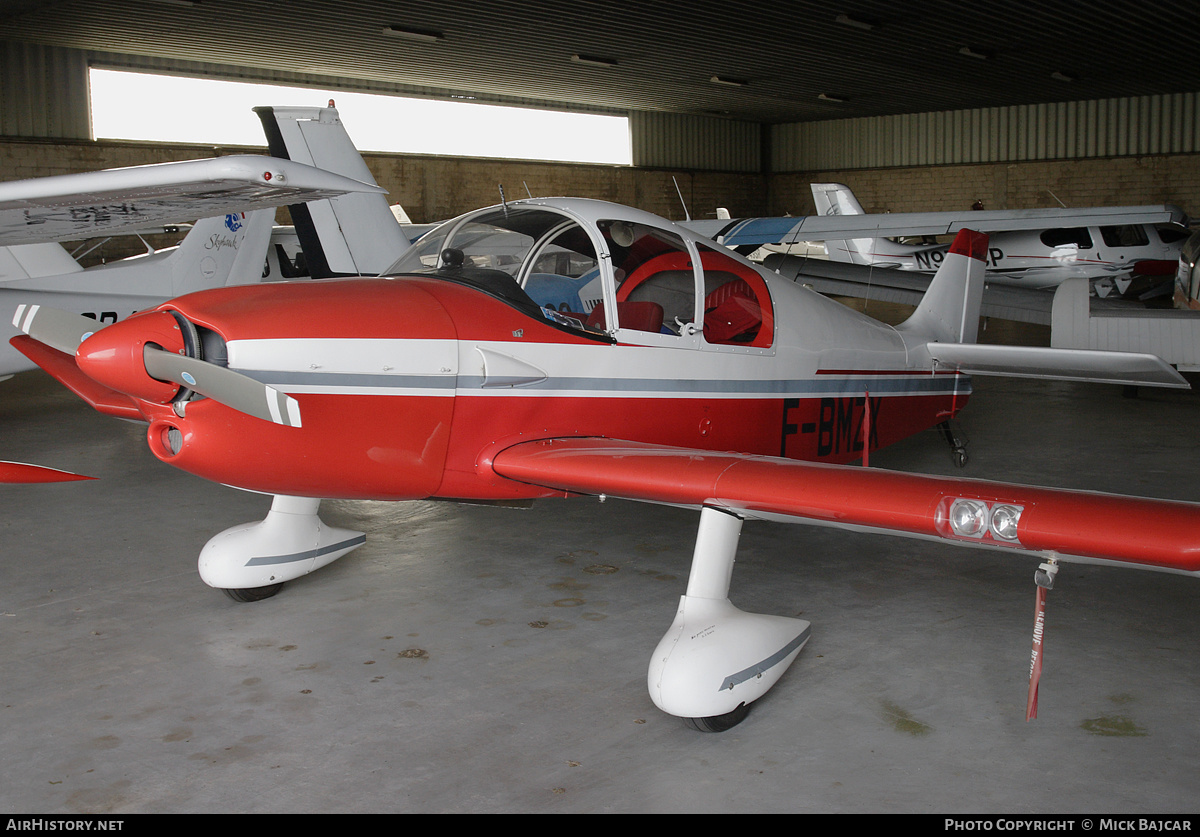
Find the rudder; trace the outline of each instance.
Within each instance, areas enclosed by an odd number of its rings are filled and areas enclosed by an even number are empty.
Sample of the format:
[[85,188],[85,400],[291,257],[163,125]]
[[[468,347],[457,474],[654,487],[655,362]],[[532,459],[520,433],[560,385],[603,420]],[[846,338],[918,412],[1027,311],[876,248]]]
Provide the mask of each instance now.
[[[409,241],[401,229],[382,194],[352,194],[288,207],[313,278],[356,275],[377,275],[389,267],[409,246]],[[271,154],[277,157],[294,160],[371,184],[377,184],[344,127],[335,108],[260,107],[254,109],[262,122]]]
[[988,235],[963,228],[957,235],[916,310],[898,329],[924,337],[930,342],[974,343],[977,338],[985,275]]

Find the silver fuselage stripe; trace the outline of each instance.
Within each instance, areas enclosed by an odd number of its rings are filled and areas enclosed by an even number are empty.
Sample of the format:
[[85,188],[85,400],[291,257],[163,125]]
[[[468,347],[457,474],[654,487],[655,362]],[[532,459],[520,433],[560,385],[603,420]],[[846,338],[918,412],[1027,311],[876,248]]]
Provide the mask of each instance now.
[[813,379],[765,380],[666,380],[658,378],[621,378],[557,377],[531,384],[520,381],[506,387],[494,377],[472,376],[429,376],[320,372],[298,372],[238,370],[258,381],[290,393],[450,396],[456,395],[550,397],[578,396],[623,397],[693,397],[738,398],[822,397],[834,395],[855,395],[867,391],[878,396],[969,393],[971,387],[965,378],[947,375],[849,376],[824,376]]

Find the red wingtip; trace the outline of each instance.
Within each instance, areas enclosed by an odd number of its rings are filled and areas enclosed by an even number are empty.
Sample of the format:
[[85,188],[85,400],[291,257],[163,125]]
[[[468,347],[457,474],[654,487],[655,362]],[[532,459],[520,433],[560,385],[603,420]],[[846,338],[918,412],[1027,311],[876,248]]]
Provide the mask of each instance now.
[[988,237],[986,234],[967,229],[962,229],[957,234],[948,252],[967,256],[982,261],[986,261]]
[[93,477],[81,475],[47,467],[7,461],[0,461],[0,483],[18,483],[25,484],[75,481],[95,479]]

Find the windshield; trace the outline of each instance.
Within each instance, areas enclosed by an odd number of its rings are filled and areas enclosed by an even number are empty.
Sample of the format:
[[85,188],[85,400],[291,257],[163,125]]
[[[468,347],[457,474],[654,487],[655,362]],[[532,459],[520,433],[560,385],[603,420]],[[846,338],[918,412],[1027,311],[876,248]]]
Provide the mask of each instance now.
[[470,284],[529,312],[566,326],[584,329],[589,315],[603,296],[595,249],[590,237],[573,219],[546,208],[517,206],[493,210],[448,223],[426,235],[392,266],[387,273],[424,274]]

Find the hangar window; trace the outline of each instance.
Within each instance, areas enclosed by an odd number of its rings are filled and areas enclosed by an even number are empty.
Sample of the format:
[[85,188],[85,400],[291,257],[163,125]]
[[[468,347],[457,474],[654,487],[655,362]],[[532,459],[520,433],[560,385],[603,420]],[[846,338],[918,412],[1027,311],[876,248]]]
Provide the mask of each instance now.
[[[373,151],[631,165],[632,155],[628,117],[593,113],[577,113],[492,105],[469,101],[428,99],[171,76],[93,68],[89,72],[93,138],[123,139],[227,145],[265,145],[262,127],[252,108],[258,106],[321,106],[333,99],[359,151]],[[151,107],[131,107],[130,102],[153,103]]]

